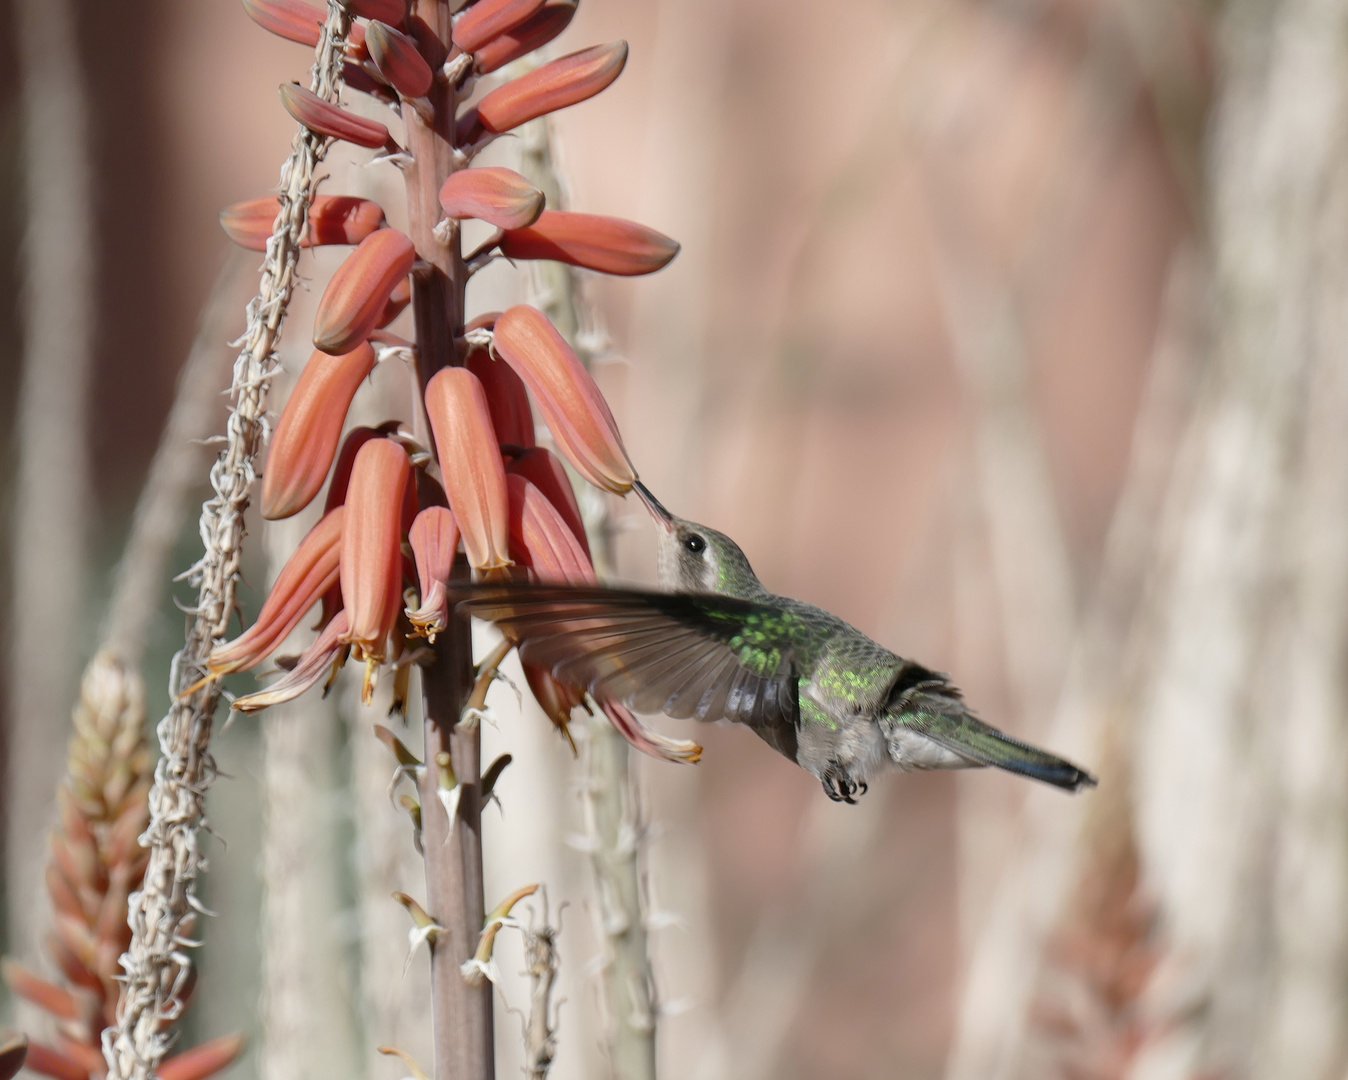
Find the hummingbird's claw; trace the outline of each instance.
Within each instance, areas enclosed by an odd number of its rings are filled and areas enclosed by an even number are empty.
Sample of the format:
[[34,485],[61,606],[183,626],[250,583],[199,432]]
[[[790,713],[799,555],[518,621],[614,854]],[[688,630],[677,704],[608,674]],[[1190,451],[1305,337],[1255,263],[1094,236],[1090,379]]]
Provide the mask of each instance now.
[[844,767],[834,760],[829,765],[821,779],[826,795],[833,801],[856,805],[856,797],[866,794],[868,787],[864,781],[854,781]]

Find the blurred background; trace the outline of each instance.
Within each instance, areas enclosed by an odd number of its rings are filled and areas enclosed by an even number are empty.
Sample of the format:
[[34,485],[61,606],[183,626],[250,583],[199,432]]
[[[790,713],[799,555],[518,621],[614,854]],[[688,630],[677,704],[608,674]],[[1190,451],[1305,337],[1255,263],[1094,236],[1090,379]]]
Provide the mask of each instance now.
[[[894,650],[950,673],[984,718],[1098,771],[1101,788],[1074,798],[987,771],[884,777],[857,808],[830,804],[815,781],[741,730],[661,724],[707,747],[697,768],[639,761],[661,1075],[682,1078],[1341,1078],[1348,1074],[1348,326],[1348,3],[1343,0],[585,0],[554,52],[625,38],[632,55],[611,91],[554,117],[550,131],[572,209],[640,219],[683,244],[675,263],[651,279],[580,278],[600,347],[595,366],[643,478],[671,509],[735,536],[770,589],[824,605]],[[294,129],[275,88],[308,72],[309,52],[261,32],[234,1],[76,3],[66,40],[19,0],[4,0],[0,101],[0,551],[3,558],[4,952],[45,970],[42,864],[80,671],[94,650],[130,518],[193,343],[223,390],[258,260],[230,248],[215,220],[220,207],[271,191]],[[424,894],[406,823],[383,796],[390,769],[351,690],[236,722],[219,732],[202,967],[189,1040],[244,1029],[252,1046],[230,1077],[401,1077],[372,1047],[394,1042],[427,1061],[424,953],[407,964],[406,920],[387,893]],[[562,920],[558,1078],[605,1076],[593,892],[577,768],[566,746],[501,686],[487,748],[516,755],[486,823],[488,899],[542,879]],[[335,148],[325,189],[378,197],[396,222],[400,178],[361,150]],[[183,620],[166,589],[145,635],[149,717],[158,719]],[[653,581],[653,538],[643,513],[611,505],[618,577]],[[519,946],[513,937],[500,959],[499,1076],[518,1068]],[[298,531],[252,522],[245,624]],[[295,302],[282,357],[293,378],[320,287],[342,251],[304,259],[312,290]],[[471,287],[471,308],[485,311],[526,298],[529,278],[497,263]],[[190,566],[210,453],[184,447],[200,464],[171,569]],[[223,401],[210,395],[198,438],[223,431]],[[6,1027],[37,1022],[3,998]]]

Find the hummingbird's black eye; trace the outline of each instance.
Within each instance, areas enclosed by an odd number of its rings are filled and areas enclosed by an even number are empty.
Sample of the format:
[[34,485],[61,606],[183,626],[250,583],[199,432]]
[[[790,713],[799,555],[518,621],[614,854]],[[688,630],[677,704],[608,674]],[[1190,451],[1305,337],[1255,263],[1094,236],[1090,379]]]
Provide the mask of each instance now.
[[704,538],[697,534],[690,534],[684,541],[684,545],[688,551],[696,555],[701,554],[706,548],[706,542]]

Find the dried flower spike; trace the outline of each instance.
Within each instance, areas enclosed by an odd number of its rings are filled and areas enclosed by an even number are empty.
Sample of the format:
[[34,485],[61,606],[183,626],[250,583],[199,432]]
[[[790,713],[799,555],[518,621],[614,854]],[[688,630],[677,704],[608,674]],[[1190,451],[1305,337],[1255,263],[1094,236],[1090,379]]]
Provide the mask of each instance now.
[[285,564],[252,627],[233,641],[215,648],[210,655],[209,670],[216,676],[249,669],[260,663],[279,647],[309,611],[339,579],[339,564],[345,510],[340,505],[326,514],[305,537]]
[[380,21],[372,21],[367,31],[366,40],[372,61],[379,72],[404,98],[420,98],[428,93],[435,79],[431,68],[419,50],[417,43],[413,38]]
[[420,591],[420,608],[407,611],[407,616],[418,632],[432,640],[448,626],[449,616],[447,584],[451,573],[459,538],[459,531],[453,513],[444,507],[428,507],[418,514],[409,532],[409,539],[415,559]]
[[262,489],[262,516],[272,521],[289,517],[303,510],[320,491],[331,467],[348,410],[356,392],[375,367],[376,360],[373,348],[366,341],[351,352],[334,357],[318,349],[311,355],[283,411],[271,442]]
[[[374,201],[348,196],[317,196],[311,205],[308,228],[301,240],[301,247],[341,244],[358,244],[368,235],[386,224],[382,208]],[[221,211],[219,216],[221,225],[231,241],[249,250],[266,251],[280,207],[279,196],[268,196],[235,204]]]
[[577,0],[548,0],[531,18],[474,50],[476,68],[480,74],[488,74],[541,47],[557,37],[570,23],[578,7]]
[[535,14],[542,5],[543,0],[479,0],[461,15],[454,26],[452,40],[459,49],[467,53],[473,53],[488,42],[522,23]]
[[626,494],[637,478],[606,402],[588,371],[545,315],[526,304],[510,308],[497,320],[493,348],[519,374],[534,395],[558,446],[586,481],[616,494]]
[[462,535],[465,551],[474,570],[485,573],[508,566],[508,502],[504,470],[485,393],[479,380],[464,367],[442,369],[427,383],[425,403],[435,440],[447,495]]
[[298,84],[292,83],[280,86],[280,95],[287,112],[297,121],[320,135],[349,142],[370,149],[378,149],[391,144],[391,136],[386,126],[376,121],[357,116],[324,99]]
[[627,42],[621,41],[584,50],[547,64],[493,91],[484,97],[477,107],[477,118],[486,130],[500,134],[535,118],[586,100],[604,90],[621,74],[628,55]]
[[451,174],[442,186],[439,197],[441,205],[450,219],[476,218],[501,229],[521,229],[535,222],[544,211],[545,195],[519,173],[504,167],[485,167],[461,170]]
[[416,258],[413,242],[399,230],[388,228],[371,232],[341,265],[334,274],[323,294],[315,320],[314,343],[317,348],[334,355],[349,352],[366,339],[379,322],[395,289],[411,270]]
[[549,259],[613,275],[626,276],[644,275],[660,270],[678,254],[681,245],[657,231],[636,223],[615,217],[545,210],[532,226],[506,232],[498,244],[502,254],[509,258],[525,260]]
[[389,639],[401,610],[402,574],[401,527],[411,466],[403,447],[388,439],[373,439],[363,445],[355,458],[346,498],[346,516],[342,532],[340,579],[349,626],[342,640],[352,645],[355,658],[366,662],[366,675],[362,698],[367,704],[372,694],[374,671],[385,657]]

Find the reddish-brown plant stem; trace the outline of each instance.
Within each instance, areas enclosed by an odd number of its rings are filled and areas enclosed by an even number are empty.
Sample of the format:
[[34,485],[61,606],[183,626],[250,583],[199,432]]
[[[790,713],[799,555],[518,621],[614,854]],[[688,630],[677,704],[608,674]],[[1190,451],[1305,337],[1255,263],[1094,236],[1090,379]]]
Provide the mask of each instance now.
[[[479,729],[461,727],[458,721],[472,685],[471,636],[467,618],[456,616],[434,645],[435,660],[422,668],[426,763],[421,800],[429,914],[445,929],[431,942],[435,1080],[493,1080],[494,1060],[491,984],[471,987],[462,976],[460,966],[473,955],[485,916],[479,798]],[[457,164],[454,146],[456,87],[439,72],[429,95],[430,120],[409,103],[403,106],[410,160],[405,171],[410,231],[420,263],[413,275],[413,301],[419,383],[423,389],[436,370],[463,362],[456,343],[462,332],[467,276],[457,230],[436,232],[442,213],[438,197],[441,186]],[[453,823],[438,797],[439,770],[431,765],[446,750],[462,791]],[[451,40],[451,9],[448,0],[418,0],[414,10],[444,42]]]

